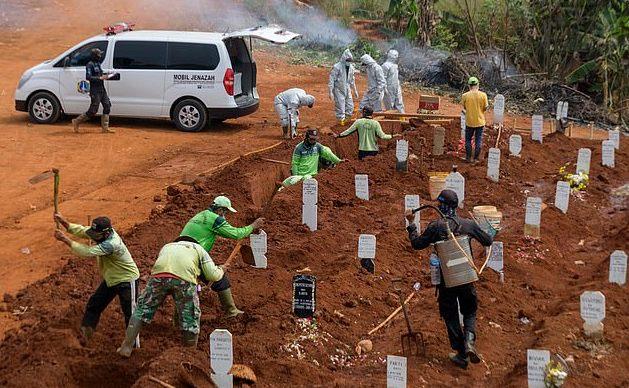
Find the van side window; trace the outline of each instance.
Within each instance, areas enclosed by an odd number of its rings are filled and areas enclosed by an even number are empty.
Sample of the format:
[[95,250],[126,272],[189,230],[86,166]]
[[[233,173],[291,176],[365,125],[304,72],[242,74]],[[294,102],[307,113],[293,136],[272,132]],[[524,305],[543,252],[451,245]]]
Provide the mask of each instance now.
[[168,42],[168,53],[167,68],[178,70],[215,70],[220,62],[219,52],[215,44],[191,43]]
[[167,42],[143,41],[117,41],[114,48],[113,68],[118,69],[165,69],[166,65],[166,52]]
[[66,57],[70,57],[69,67],[85,67],[91,59],[91,50],[95,48],[100,49],[104,53],[102,58],[105,58],[106,53],[108,45],[108,41],[95,41],[86,44],[75,50],[55,64],[54,67],[63,67],[63,63]]

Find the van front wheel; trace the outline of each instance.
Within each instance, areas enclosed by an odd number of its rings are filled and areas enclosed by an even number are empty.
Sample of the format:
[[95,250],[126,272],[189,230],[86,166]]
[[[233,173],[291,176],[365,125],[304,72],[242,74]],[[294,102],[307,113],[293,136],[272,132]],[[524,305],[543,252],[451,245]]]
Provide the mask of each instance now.
[[59,102],[55,96],[47,92],[40,92],[29,98],[28,110],[29,116],[32,122],[39,124],[50,124],[56,122],[59,118],[61,114],[61,107]]
[[207,123],[207,112],[205,107],[199,101],[191,99],[187,99],[179,102],[175,107],[173,111],[173,120],[177,128],[182,131],[189,132],[197,132],[203,129]]

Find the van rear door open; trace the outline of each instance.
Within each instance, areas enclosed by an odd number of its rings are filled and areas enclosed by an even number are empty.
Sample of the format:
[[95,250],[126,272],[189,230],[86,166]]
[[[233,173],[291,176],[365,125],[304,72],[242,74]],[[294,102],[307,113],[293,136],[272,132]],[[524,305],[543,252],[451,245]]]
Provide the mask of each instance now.
[[259,39],[277,44],[284,44],[296,38],[301,36],[301,35],[286,30],[278,26],[267,26],[263,27],[255,27],[243,30],[223,34],[224,39],[239,37],[243,38],[248,37]]

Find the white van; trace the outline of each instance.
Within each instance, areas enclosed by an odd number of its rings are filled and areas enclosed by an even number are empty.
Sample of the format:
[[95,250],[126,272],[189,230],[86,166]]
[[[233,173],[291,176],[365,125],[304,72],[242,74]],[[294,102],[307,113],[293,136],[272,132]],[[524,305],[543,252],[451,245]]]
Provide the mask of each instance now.
[[85,68],[93,48],[98,48],[104,52],[102,64],[103,71],[120,74],[104,83],[112,103],[111,116],[171,119],[180,130],[194,132],[203,129],[210,120],[220,121],[250,114],[258,110],[259,98],[256,88],[256,64],[252,57],[251,37],[279,44],[286,43],[299,36],[275,26],[260,27],[229,33],[166,31],[131,31],[124,23],[104,29],[107,33],[87,39],[55,58],[44,62],[28,70],[22,75],[15,93],[15,106],[17,111],[27,111],[32,121],[36,123],[54,123],[62,114],[77,115],[85,112],[90,104],[89,94],[79,91],[79,83],[85,79]]

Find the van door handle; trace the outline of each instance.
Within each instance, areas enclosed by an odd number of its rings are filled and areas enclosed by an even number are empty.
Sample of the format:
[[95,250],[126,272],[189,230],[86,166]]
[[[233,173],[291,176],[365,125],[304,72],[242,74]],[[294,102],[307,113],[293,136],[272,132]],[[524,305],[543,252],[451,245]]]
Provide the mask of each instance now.
[[120,73],[116,73],[110,78],[107,79],[110,81],[119,81],[121,78]]

